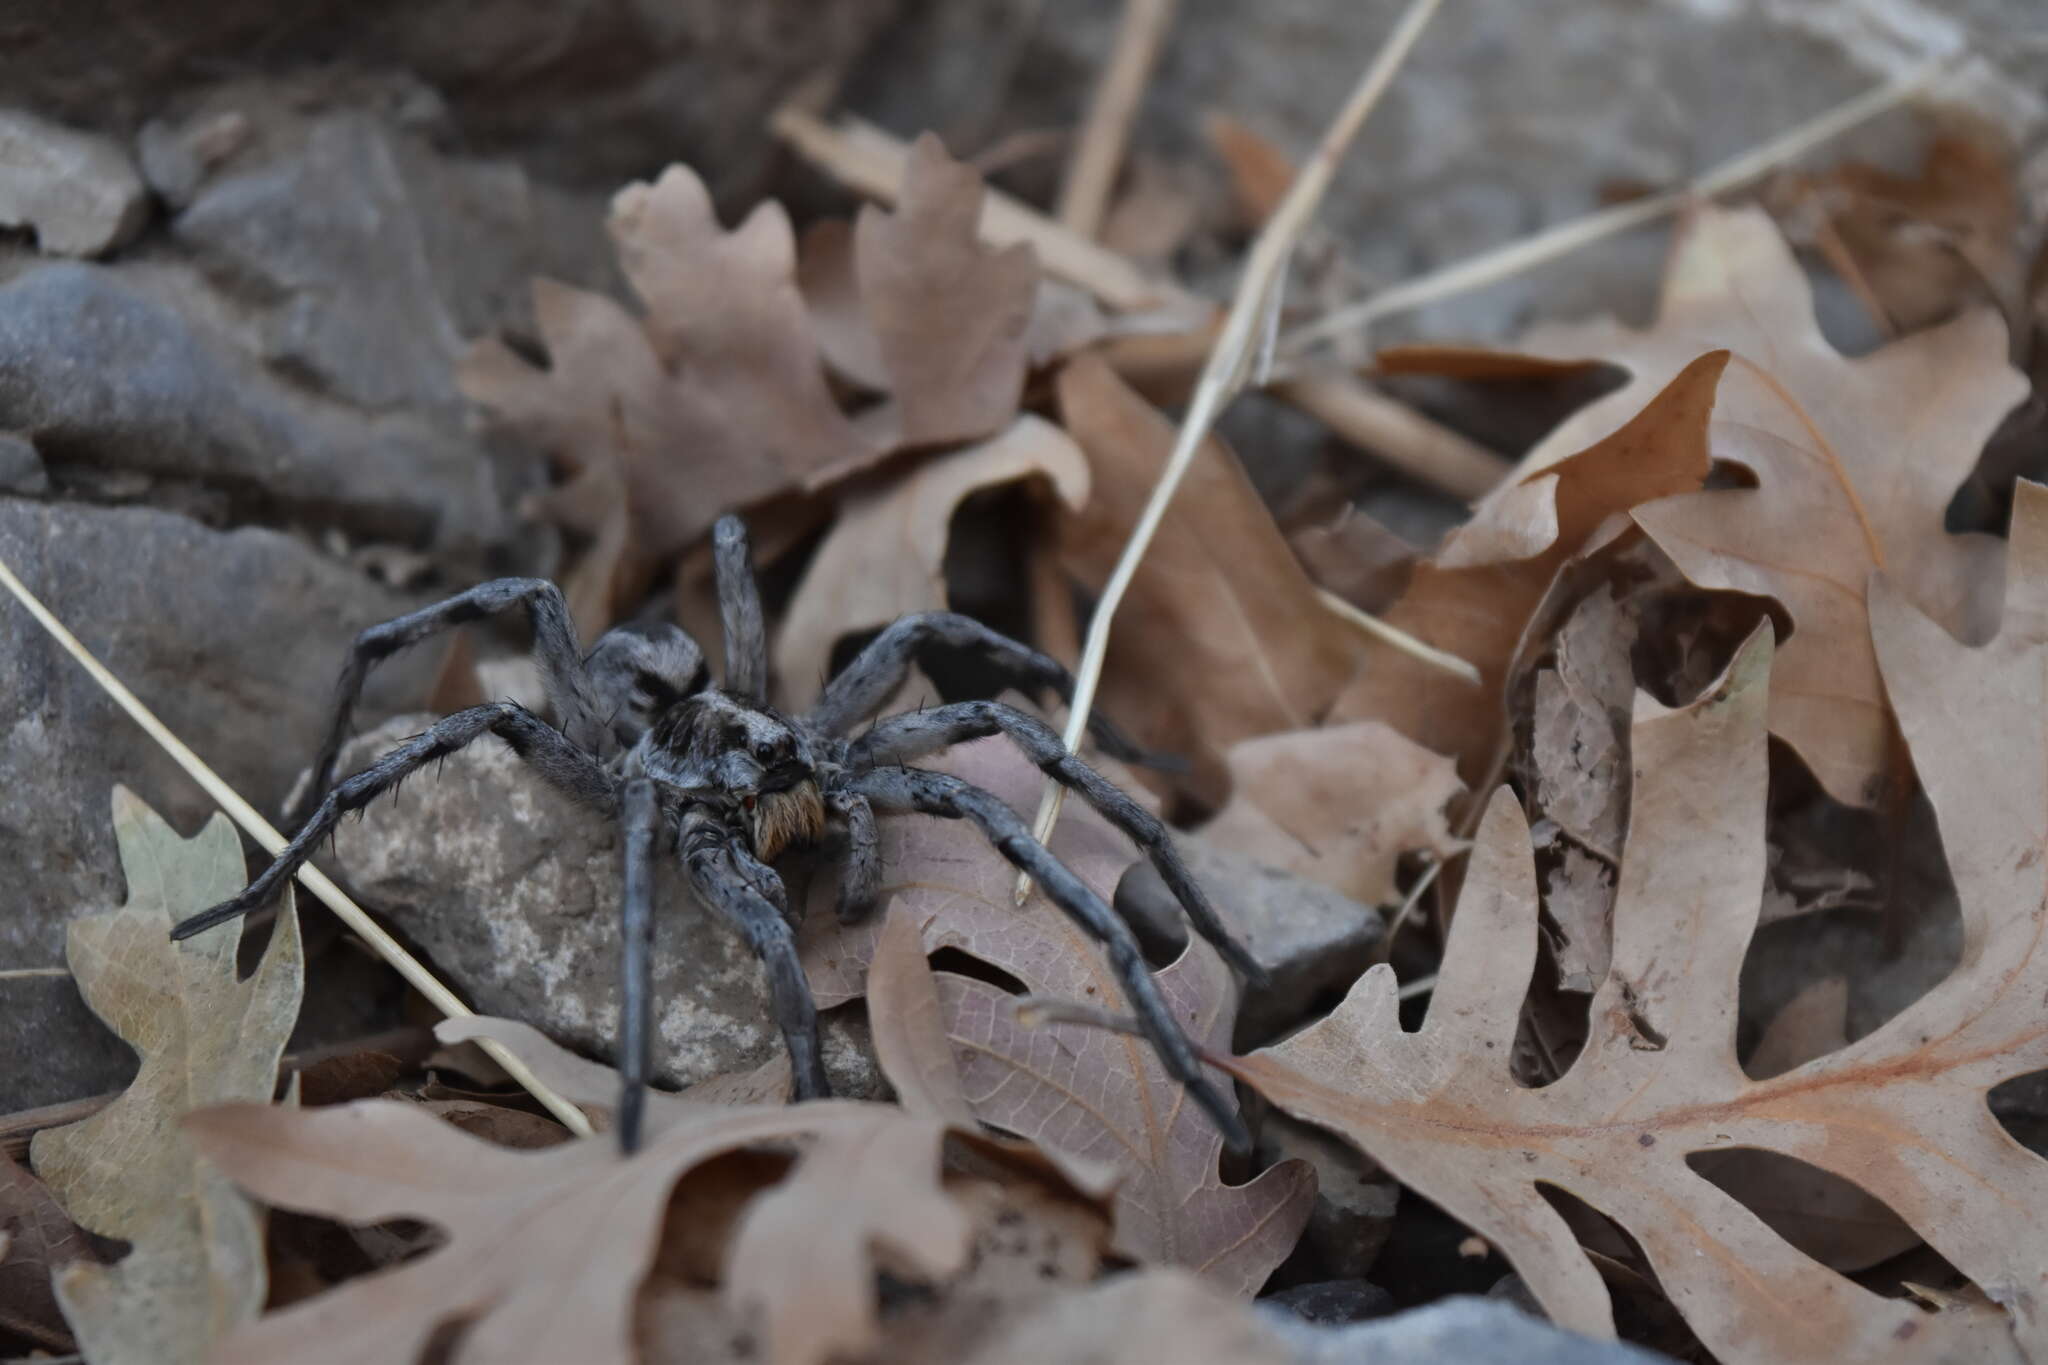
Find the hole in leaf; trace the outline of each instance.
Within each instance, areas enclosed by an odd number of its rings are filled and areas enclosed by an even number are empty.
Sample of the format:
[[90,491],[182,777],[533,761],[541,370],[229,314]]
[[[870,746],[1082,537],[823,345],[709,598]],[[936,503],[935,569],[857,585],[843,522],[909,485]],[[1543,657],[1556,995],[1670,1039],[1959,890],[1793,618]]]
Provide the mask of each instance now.
[[2012,1078],[1993,1088],[1986,1097],[1992,1114],[2013,1138],[2038,1155],[2048,1155],[2048,1071],[2040,1071]]
[[1845,1274],[1867,1269],[1919,1244],[1920,1238],[1891,1208],[1862,1187],[1798,1158],[1765,1149],[1744,1147],[1692,1152],[1686,1158],[1689,1168],[1741,1203],[1794,1248],[1823,1265]]
[[1642,1247],[1626,1228],[1566,1189],[1539,1181],[1536,1188],[1572,1229],[1586,1255],[1611,1292],[1618,1335],[1624,1340],[1650,1347],[1678,1360],[1705,1360],[1711,1358],[1662,1289]]
[[1030,993],[1027,986],[1021,980],[986,961],[951,946],[944,946],[927,955],[930,966],[936,972],[946,972],[990,984],[1012,995],[1022,996]]

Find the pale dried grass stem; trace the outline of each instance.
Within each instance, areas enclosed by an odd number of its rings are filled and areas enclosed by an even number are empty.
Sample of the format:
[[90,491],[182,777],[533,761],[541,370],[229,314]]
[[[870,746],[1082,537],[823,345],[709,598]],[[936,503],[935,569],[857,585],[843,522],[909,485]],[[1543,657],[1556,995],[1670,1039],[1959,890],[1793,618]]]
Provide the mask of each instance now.
[[1925,88],[1951,64],[1946,59],[1926,65],[1900,80],[1847,101],[1763,145],[1736,156],[1677,189],[1599,210],[1472,258],[1392,286],[1291,332],[1282,342],[1283,354],[1294,356],[1318,341],[1367,329],[1377,319],[1494,284],[1603,239],[1667,216],[1689,204],[1735,189],[1860,124],[1901,104]]
[[[0,560],[0,582],[118,705],[257,843],[273,856],[286,846],[285,837],[158,719],[153,712],[79,642],[56,616],[27,588],[4,560]],[[473,1013],[453,992],[377,924],[326,875],[308,863],[296,878],[446,1016],[465,1016]],[[583,1112],[544,1084],[517,1056],[493,1040],[478,1040],[486,1052],[573,1133],[586,1138],[594,1131]]]
[[[1099,684],[1115,614],[1184,476],[1223,407],[1249,380],[1280,300],[1282,277],[1289,257],[1335,173],[1344,152],[1385,91],[1441,0],[1412,0],[1251,247],[1236,293],[1177,433],[1168,462],[1096,604],[1076,674],[1075,693],[1064,738],[1069,749],[1079,751]],[[1063,787],[1048,781],[1034,826],[1040,841],[1048,837],[1058,815]],[[1029,892],[1029,878],[1019,875],[1019,901]]]
[[1175,15],[1178,0],[1126,0],[1112,52],[1096,86],[1066,170],[1056,214],[1058,222],[1084,238],[1098,237],[1146,86]]

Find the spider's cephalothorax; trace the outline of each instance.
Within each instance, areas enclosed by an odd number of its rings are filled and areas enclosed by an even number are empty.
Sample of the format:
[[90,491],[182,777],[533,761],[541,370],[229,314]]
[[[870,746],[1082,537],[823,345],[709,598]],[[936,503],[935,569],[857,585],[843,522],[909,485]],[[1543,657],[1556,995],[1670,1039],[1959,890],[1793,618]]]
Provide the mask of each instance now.
[[826,812],[811,743],[800,726],[767,707],[708,688],[675,703],[660,715],[624,762],[627,776],[643,775],[670,789],[708,801],[723,800],[731,817],[750,833],[753,855],[769,863],[790,847],[815,843],[826,833]]
[[[1156,817],[1065,749],[1058,735],[1035,717],[996,702],[963,702],[881,718],[855,739],[846,734],[875,713],[928,644],[976,649],[1027,687],[1050,687],[1069,700],[1073,682],[1059,663],[964,616],[936,611],[902,618],[881,633],[829,685],[807,716],[785,716],[766,703],[766,640],[743,525],[727,516],[713,532],[727,659],[723,686],[713,687],[701,648],[672,624],[614,628],[580,658],[562,593],[545,579],[500,579],[360,634],[342,671],[336,709],[295,820],[297,833],[272,864],[236,898],[184,921],[172,931],[179,939],[263,904],[348,812],[360,809],[415,771],[485,735],[495,734],[551,784],[623,826],[621,1100],[617,1129],[626,1151],[637,1146],[652,1052],[653,860],[664,853],[678,857],[693,893],[739,932],[762,962],[800,1100],[827,1095],[815,1007],[798,960],[784,886],[770,863],[791,848],[832,840],[843,846],[837,911],[850,920],[871,910],[881,882],[875,812],[915,812],[967,821],[1038,883],[1056,906],[1103,945],[1140,1023],[1167,1067],[1237,1147],[1247,1145],[1243,1126],[1167,1007],[1129,929],[1101,898],[1034,839],[1026,822],[999,798],[959,778],[909,765],[916,759],[969,739],[1005,734],[1045,773],[1078,792],[1147,854],[1201,933],[1248,977],[1261,969],[1223,927]],[[527,611],[556,724],[510,701],[489,703],[452,714],[329,790],[336,760],[366,673],[377,661],[436,632],[518,607]],[[1110,726],[1097,722],[1093,730],[1107,752],[1140,757]]]

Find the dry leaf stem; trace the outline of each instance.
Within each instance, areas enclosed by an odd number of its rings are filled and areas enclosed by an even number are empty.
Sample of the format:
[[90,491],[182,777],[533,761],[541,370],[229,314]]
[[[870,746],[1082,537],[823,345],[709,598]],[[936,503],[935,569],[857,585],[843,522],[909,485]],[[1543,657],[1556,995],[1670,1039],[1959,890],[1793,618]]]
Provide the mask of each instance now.
[[1178,0],[1126,0],[1112,53],[1093,94],[1080,135],[1068,165],[1057,210],[1058,222],[1090,240],[1098,235],[1144,91],[1175,14]]
[[[1,559],[0,582],[146,733],[160,745],[253,840],[275,856],[288,842],[273,826],[158,719],[154,713],[77,640]],[[473,1013],[453,992],[377,924],[326,875],[308,863],[296,878],[446,1016],[465,1016]],[[498,1064],[576,1135],[589,1136],[594,1132],[583,1112],[542,1082],[518,1057],[491,1040],[480,1043]]]
[[1690,203],[1732,190],[1858,125],[1895,107],[1923,89],[1949,65],[1946,59],[1927,65],[1893,83],[1857,96],[1767,143],[1736,156],[1677,189],[1614,206],[1560,224],[1500,248],[1392,286],[1291,332],[1283,341],[1283,351],[1294,356],[1319,340],[1366,329],[1379,318],[1494,284],[1597,241],[1672,214]]
[[[1224,406],[1246,384],[1271,338],[1287,260],[1333,177],[1344,152],[1384,92],[1441,1],[1412,0],[1252,246],[1231,307],[1180,426],[1173,451],[1123,553],[1097,601],[1076,672],[1075,693],[1064,738],[1069,750],[1079,750],[1098,688],[1116,612],[1190,464]],[[1063,789],[1048,781],[1040,805],[1034,831],[1042,842],[1056,821]],[[1019,902],[1029,890],[1029,878],[1019,875]]]

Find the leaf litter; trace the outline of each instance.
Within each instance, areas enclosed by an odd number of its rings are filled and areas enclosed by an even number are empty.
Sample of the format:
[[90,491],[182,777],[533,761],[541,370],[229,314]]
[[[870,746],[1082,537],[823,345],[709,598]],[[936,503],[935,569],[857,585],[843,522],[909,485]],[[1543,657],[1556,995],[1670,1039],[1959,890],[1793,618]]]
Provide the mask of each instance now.
[[[2010,539],[1947,528],[1951,499],[2027,386],[2007,359],[2006,319],[2027,325],[2009,149],[1951,126],[1916,179],[1854,165],[1776,181],[1761,210],[1694,206],[1679,226],[1655,323],[1541,323],[1506,353],[1450,346],[1381,353],[1378,369],[1534,378],[1614,365],[1622,386],[1566,418],[1428,554],[1377,522],[1326,469],[1280,516],[1218,437],[1203,443],[1131,582],[1102,679],[1102,709],[1188,770],[1143,775],[1187,837],[1370,906],[1417,896],[1442,866],[1438,910],[1338,1003],[1302,1001],[1298,1032],[1247,1058],[1228,1057],[1240,986],[1199,940],[1157,972],[1192,1035],[1265,1102],[1335,1131],[1499,1252],[1556,1322],[1610,1336],[1623,1306],[1664,1298],[1691,1332],[1655,1344],[1731,1361],[2044,1359],[2040,1160],[2000,1124],[2006,1083],[2048,1068],[2031,1018],[2043,900],[2043,696],[2048,493],[2021,485]],[[821,1004],[863,1002],[897,1104],[786,1105],[780,1064],[654,1099],[649,1147],[629,1161],[504,1097],[370,1071],[384,1096],[299,1110],[268,1105],[297,994],[296,926],[285,911],[256,977],[235,983],[233,942],[200,939],[139,977],[82,965],[98,916],[73,931],[81,988],[148,1057],[134,1087],[84,1125],[45,1130],[0,1193],[0,1331],[94,1359],[756,1360],[1295,1359],[1241,1299],[1314,1273],[1302,1228],[1332,1215],[1306,1162],[1232,1161],[1141,1044],[1104,1026],[1120,999],[1093,946],[1039,900],[1016,907],[1009,865],[954,823],[886,817],[884,912],[854,927],[813,905],[802,943]],[[536,280],[537,343],[486,337],[460,365],[462,389],[559,475],[527,510],[570,533],[567,588],[586,633],[637,614],[659,589],[693,630],[706,618],[704,530],[720,511],[747,509],[787,597],[771,599],[778,702],[802,707],[845,642],[901,613],[968,605],[953,579],[965,504],[990,487],[1035,490],[1007,534],[1027,570],[1019,613],[1066,662],[1169,460],[1175,426],[1146,396],[1181,391],[1214,340],[1213,317],[1181,300],[1178,335],[1117,309],[1136,275],[1092,276],[1107,254],[998,195],[929,135],[905,150],[890,202],[797,231],[773,202],[724,227],[687,167],[620,192],[608,228],[637,306]],[[1881,905],[1892,927],[1957,915],[1958,961],[1934,990],[1868,1020],[1833,958],[1761,1018],[1742,965],[1784,925]],[[1208,129],[1234,207],[1189,192],[1201,175],[1138,156],[1106,233],[1161,271],[1274,213],[1294,169],[1249,123],[1218,116]],[[219,1171],[308,1227],[351,1225],[367,1274],[269,1255],[296,1276],[264,1318],[263,1220]],[[619,1078],[511,1021],[470,1020],[443,1033],[502,1041],[603,1128]],[[1818,252],[1895,340],[1852,358],[1822,338],[1791,240]],[[1918,788],[1931,806],[1956,905],[1903,903],[1887,863]],[[1106,900],[1135,854],[1089,811],[1066,811],[1051,843]],[[998,739],[939,759],[1029,812],[1038,776]],[[1307,225],[1298,292],[1322,304],[1355,287],[1340,245]],[[1328,593],[1477,668],[1467,686],[1328,609]],[[231,838],[210,828],[189,878],[239,879]],[[125,829],[171,867],[183,844],[117,797]],[[1802,825],[1865,819],[1853,857]],[[449,659],[446,696],[480,695],[468,652]],[[1018,989],[1080,1010],[1020,1011]]]
[[237,979],[240,921],[223,924],[178,944],[169,939],[170,925],[239,891],[245,875],[239,842],[225,816],[216,814],[194,839],[184,840],[133,794],[117,787],[113,797],[114,831],[128,885],[127,901],[114,911],[78,917],[69,926],[66,956],[86,1002],[141,1056],[140,1070],[125,1091],[91,1118],[37,1133],[30,1149],[35,1171],[72,1220],[88,1231],[129,1243],[129,1251],[113,1264],[72,1256],[53,1275],[56,1296],[84,1355],[100,1363],[206,1360],[225,1333],[257,1316],[265,1298],[261,1216],[179,1128],[194,1109],[237,1101],[268,1106],[283,1049],[297,1016],[305,971],[296,918],[287,893],[260,961],[248,980]]

